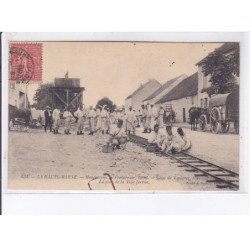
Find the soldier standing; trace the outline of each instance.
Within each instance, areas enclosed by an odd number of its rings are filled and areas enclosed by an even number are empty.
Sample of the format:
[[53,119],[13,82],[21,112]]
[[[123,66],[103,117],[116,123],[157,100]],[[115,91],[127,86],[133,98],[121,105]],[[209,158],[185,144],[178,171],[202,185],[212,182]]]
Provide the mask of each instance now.
[[109,117],[109,133],[115,129],[116,125],[116,121],[117,117],[116,113],[116,109],[112,111],[111,110]]
[[71,123],[73,116],[68,107],[67,108],[66,110],[63,114],[64,119],[65,117],[65,134],[71,134],[70,131]]
[[93,135],[95,131],[95,123],[96,113],[92,106],[90,106],[90,109],[88,115],[90,128],[90,132],[89,135]]
[[136,113],[136,127],[140,127],[141,126],[142,114],[140,108]]
[[84,119],[86,114],[85,113],[84,109],[84,105],[80,105],[76,112],[74,114],[75,117],[77,117],[77,135],[82,135],[83,133]]
[[151,133],[151,126],[150,128],[151,122],[151,108],[150,104],[147,104],[146,109],[146,124],[145,122],[146,133]]
[[101,129],[103,135],[104,133],[108,134],[108,114],[107,109],[105,104],[103,107],[100,115],[101,119]]
[[47,131],[47,127],[49,127],[51,133],[52,131],[52,112],[50,107],[48,106],[47,105],[45,112],[44,110],[45,122],[44,128],[45,132]]
[[127,113],[126,117],[127,131],[125,131],[129,134],[131,133],[135,134],[135,124],[136,118],[135,113],[132,109],[132,107],[129,107],[129,111]]
[[146,126],[146,119],[147,111],[145,106],[143,105],[141,105],[142,109],[142,113],[141,122],[144,130],[143,133],[147,133],[147,130],[145,124]]
[[53,111],[52,115],[53,123],[53,130],[54,134],[59,134],[58,129],[59,131],[60,122],[61,118],[60,120],[60,115],[61,113],[59,109],[55,108]]
[[150,126],[151,130],[154,130],[155,123],[156,125],[158,122],[158,111],[157,107],[153,104],[151,104],[151,121]]
[[100,130],[101,126],[101,106],[99,106],[96,111],[96,131]]
[[164,112],[165,112],[162,106],[160,106],[159,114],[158,118],[159,116],[158,121],[159,119],[159,126],[162,127],[164,126]]

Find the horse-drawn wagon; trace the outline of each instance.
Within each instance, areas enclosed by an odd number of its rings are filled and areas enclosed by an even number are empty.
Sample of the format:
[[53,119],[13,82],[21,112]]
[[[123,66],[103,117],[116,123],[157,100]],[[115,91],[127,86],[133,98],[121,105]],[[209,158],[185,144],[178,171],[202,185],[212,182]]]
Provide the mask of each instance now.
[[231,122],[234,124],[234,129],[238,134],[239,128],[239,92],[240,91],[236,90],[231,93],[223,94],[218,94],[211,97],[209,101],[209,106],[207,110],[200,116],[199,121],[199,126],[202,131],[206,131],[210,124],[210,130],[214,133],[227,133],[229,130]]

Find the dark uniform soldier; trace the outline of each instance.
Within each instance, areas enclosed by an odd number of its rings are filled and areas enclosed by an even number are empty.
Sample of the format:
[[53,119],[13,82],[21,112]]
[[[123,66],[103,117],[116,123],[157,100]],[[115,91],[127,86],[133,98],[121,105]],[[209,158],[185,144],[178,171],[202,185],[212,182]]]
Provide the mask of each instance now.
[[47,127],[51,130],[49,131],[52,132],[52,111],[50,107],[48,106],[47,105],[45,112],[44,110],[45,122],[44,129],[46,133]]

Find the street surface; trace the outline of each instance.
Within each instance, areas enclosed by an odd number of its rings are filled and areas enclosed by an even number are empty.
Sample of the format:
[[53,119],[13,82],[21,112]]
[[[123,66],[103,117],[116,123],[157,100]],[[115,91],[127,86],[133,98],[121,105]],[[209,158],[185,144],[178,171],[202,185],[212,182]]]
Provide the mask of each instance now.
[[[192,131],[188,128],[183,127],[183,130],[187,136],[191,139],[192,147],[187,153],[198,157],[202,159],[218,165],[238,173],[239,171],[239,135],[230,133],[226,134],[214,134],[210,132],[203,132],[198,130],[196,131]],[[143,134],[141,129],[137,129],[136,134],[145,138],[149,138],[149,134]],[[173,133],[175,134],[178,127],[176,125],[173,129]]]
[[[102,146],[108,141],[109,135],[96,134],[93,136],[87,135],[81,136],[77,136],[74,130],[71,135],[58,134],[58,135],[38,129],[34,129],[27,132],[21,132],[11,131],[9,134],[9,152],[8,187],[11,189],[32,189],[37,190],[41,189],[66,190],[113,190],[111,181],[105,173],[108,173],[112,179],[116,190],[139,190],[152,191],[156,190],[179,191],[212,190],[217,190],[215,184],[211,183],[206,183],[206,178],[201,177],[199,178],[195,177],[193,173],[184,171],[183,168],[178,168],[176,163],[167,158],[158,156],[153,153],[149,153],[135,144],[128,142],[125,148],[111,153],[102,153]],[[239,139],[238,135],[216,135],[209,133],[205,133],[183,129],[191,139],[193,146],[190,153],[230,169],[238,172],[238,161]],[[136,133],[142,135],[140,129]]]

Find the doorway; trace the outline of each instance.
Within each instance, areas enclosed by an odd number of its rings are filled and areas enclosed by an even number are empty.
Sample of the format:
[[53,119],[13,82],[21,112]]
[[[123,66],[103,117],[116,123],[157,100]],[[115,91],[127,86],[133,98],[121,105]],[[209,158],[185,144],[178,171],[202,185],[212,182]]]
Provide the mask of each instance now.
[[183,121],[185,124],[186,120],[186,115],[185,108],[183,108]]

